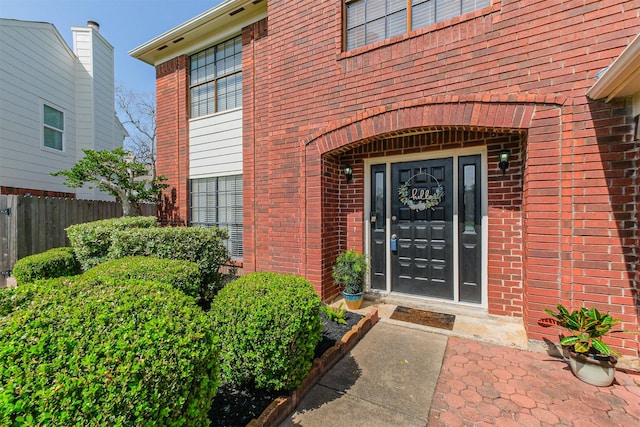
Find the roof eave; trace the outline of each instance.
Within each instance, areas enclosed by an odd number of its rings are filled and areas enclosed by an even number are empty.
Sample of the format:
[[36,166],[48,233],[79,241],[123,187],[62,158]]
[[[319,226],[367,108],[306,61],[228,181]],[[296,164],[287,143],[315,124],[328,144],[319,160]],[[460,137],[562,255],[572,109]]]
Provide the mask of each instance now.
[[606,98],[606,103],[619,96],[629,96],[638,91],[638,82],[640,82],[640,33],[634,39],[614,61],[595,83],[587,92],[587,96],[591,99],[596,100]]
[[159,48],[181,37],[192,30],[224,16],[248,4],[255,3],[259,3],[254,0],[226,0],[220,4],[192,18],[145,43],[129,51],[128,54],[133,57],[151,65],[155,65],[153,59],[154,53]]

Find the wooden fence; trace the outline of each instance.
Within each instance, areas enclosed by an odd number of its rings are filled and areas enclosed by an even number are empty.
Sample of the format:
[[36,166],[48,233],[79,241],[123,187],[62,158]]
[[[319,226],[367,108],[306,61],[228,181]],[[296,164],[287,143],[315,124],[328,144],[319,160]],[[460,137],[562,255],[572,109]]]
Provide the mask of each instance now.
[[[42,252],[55,247],[71,245],[66,236],[65,228],[71,225],[122,216],[121,203],[102,201],[55,198],[8,195],[0,195],[0,288],[6,286],[8,275],[14,264],[23,257]],[[142,210],[141,215],[156,216],[156,206],[152,204],[144,204]]]

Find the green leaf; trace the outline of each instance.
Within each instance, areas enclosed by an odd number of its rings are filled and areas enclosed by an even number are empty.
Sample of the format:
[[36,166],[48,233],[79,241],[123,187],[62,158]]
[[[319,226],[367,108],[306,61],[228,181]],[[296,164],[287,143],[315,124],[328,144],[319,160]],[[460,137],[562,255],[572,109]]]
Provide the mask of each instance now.
[[604,355],[610,355],[611,351],[607,344],[597,339],[593,339],[592,341],[592,345],[595,350]]
[[589,350],[589,346],[588,344],[584,342],[579,341],[574,344],[574,351],[578,353],[587,353]]

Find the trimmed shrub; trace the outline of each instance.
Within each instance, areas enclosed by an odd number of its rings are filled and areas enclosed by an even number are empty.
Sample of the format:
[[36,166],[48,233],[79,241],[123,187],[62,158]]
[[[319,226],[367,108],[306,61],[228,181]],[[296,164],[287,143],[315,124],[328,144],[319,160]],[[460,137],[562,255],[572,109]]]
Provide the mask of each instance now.
[[208,304],[219,289],[225,285],[229,276],[235,274],[233,270],[229,275],[222,272],[221,267],[230,263],[231,259],[224,241],[229,237],[226,230],[215,228],[183,227],[163,227],[161,228],[139,229],[128,229],[115,232],[112,238],[113,243],[109,251],[109,259],[116,259],[128,256],[147,256],[167,259],[186,260],[198,264],[201,275],[201,300]]
[[85,271],[93,267],[106,260],[111,243],[111,236],[115,231],[130,228],[148,228],[157,226],[156,217],[121,217],[72,225],[66,228],[67,235],[75,252],[76,257]]
[[85,277],[107,278],[120,279],[133,279],[153,281],[169,284],[190,296],[199,299],[200,287],[200,272],[197,264],[189,261],[165,259],[137,256],[139,257],[128,257],[107,261],[91,269],[84,273]]
[[235,280],[222,289],[213,301],[210,312],[214,329],[221,337],[221,371],[223,382],[239,385],[250,384],[262,389],[275,390],[291,390],[299,386],[311,368],[315,348],[321,338],[320,299],[309,282],[302,277],[272,273],[251,273]]
[[136,281],[106,281],[78,276],[39,282],[10,290],[8,300],[20,295],[30,303],[13,305],[0,319],[0,425],[95,426],[113,425],[140,426],[195,426],[208,425],[208,410],[219,384],[217,339],[211,331],[207,315],[195,305],[194,300],[166,284]]
[[76,275],[81,273],[80,265],[74,255],[74,250],[70,247],[60,247],[51,249],[41,253],[28,256],[19,260],[13,267],[12,274],[15,278],[18,285],[20,285],[40,279],[45,279]]

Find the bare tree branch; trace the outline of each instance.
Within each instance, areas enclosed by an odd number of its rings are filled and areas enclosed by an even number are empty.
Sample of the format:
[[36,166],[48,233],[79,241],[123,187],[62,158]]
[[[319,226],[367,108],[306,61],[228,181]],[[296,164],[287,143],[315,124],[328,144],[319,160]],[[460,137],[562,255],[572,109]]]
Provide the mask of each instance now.
[[124,88],[121,84],[117,84],[115,93],[116,109],[119,118],[129,133],[129,137],[125,141],[124,146],[126,150],[132,152],[134,156],[134,161],[144,163],[150,166],[150,173],[152,181],[156,176],[155,160],[156,128],[156,121],[155,98],[153,94],[148,94],[138,93],[128,89]]

